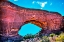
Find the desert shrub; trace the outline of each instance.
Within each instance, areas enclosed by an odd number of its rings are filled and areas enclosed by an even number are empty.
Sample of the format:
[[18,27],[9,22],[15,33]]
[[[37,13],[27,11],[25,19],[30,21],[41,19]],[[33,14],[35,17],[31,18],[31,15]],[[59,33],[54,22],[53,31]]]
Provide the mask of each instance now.
[[24,36],[24,39],[27,39],[34,38],[34,35],[30,34],[28,34]]
[[56,41],[60,41],[64,42],[64,33],[62,33],[59,35],[58,36],[56,39]]
[[47,36],[43,36],[42,38],[42,42],[49,42],[49,38]]
[[49,37],[52,37],[56,35],[53,33],[49,35],[51,36]]

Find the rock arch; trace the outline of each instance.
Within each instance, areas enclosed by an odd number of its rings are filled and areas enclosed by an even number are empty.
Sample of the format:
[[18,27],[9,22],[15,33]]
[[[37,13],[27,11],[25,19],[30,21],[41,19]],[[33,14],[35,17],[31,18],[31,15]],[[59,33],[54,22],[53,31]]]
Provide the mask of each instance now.
[[38,21],[34,20],[30,20],[25,22],[24,23],[24,24],[31,23],[36,25],[42,28],[42,23]]
[[28,23],[30,23],[34,24],[38,26],[44,30],[44,28],[47,29],[47,27],[45,27],[47,24],[47,22],[42,22],[42,23],[39,21],[31,19],[32,20],[28,20],[23,23],[20,27],[18,31],[20,30],[22,26]]
[[57,12],[52,12],[44,10],[36,9],[32,9],[21,7],[18,6],[10,2],[6,1],[2,2],[0,2],[0,24],[1,22],[0,27],[0,34],[2,37],[2,34],[5,38],[6,36],[9,37],[14,37],[12,36],[20,38],[17,36],[19,36],[18,33],[17,33],[20,28],[20,26],[24,25],[26,23],[30,22],[37,25],[41,27],[45,30],[47,29],[53,31],[51,30],[56,30],[60,29],[63,19],[62,21],[63,18],[62,15]]

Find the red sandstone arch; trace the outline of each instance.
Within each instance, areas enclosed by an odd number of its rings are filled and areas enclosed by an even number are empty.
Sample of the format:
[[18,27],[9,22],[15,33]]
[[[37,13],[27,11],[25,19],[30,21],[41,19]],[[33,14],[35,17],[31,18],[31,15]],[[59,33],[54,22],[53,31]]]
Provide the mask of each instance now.
[[7,36],[9,36],[14,37],[12,36],[17,37],[19,36],[18,33],[17,33],[21,26],[25,24],[26,23],[30,22],[39,26],[44,29],[47,29],[53,31],[51,30],[56,30],[60,29],[62,22],[63,17],[58,13],[56,12],[51,12],[43,10],[35,9],[31,9],[20,7],[10,2],[6,1],[2,2],[0,2],[0,24],[1,22],[0,27],[0,35]]
[[18,31],[19,31],[22,26],[28,23],[31,23],[36,25],[43,29],[45,28],[46,29],[48,28],[44,26],[47,26],[47,22],[45,22],[45,21],[41,23],[41,22],[36,20],[30,19],[32,20],[28,20],[23,23],[20,27]]
[[36,25],[42,28],[43,28],[42,24],[43,25],[41,22],[34,20],[30,20],[25,22],[24,23],[24,24],[31,23]]

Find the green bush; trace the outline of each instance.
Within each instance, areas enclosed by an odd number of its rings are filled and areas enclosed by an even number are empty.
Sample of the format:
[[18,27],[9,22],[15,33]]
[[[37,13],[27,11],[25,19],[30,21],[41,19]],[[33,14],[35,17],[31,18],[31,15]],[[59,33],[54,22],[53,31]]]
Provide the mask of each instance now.
[[47,36],[43,36],[42,38],[42,42],[49,42],[49,38]]
[[24,39],[27,39],[34,38],[34,35],[30,34],[28,34],[24,36]]
[[52,37],[56,35],[53,33],[49,35],[51,36],[49,37]]

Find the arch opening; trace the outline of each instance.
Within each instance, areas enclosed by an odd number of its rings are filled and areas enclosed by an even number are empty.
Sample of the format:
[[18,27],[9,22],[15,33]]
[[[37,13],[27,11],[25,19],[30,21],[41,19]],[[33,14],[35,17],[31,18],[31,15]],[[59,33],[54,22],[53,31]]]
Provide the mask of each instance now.
[[23,26],[21,26],[19,31],[18,32],[19,35],[24,36],[28,34],[35,35],[41,31],[42,29],[42,25],[39,21],[32,20],[24,22]]

